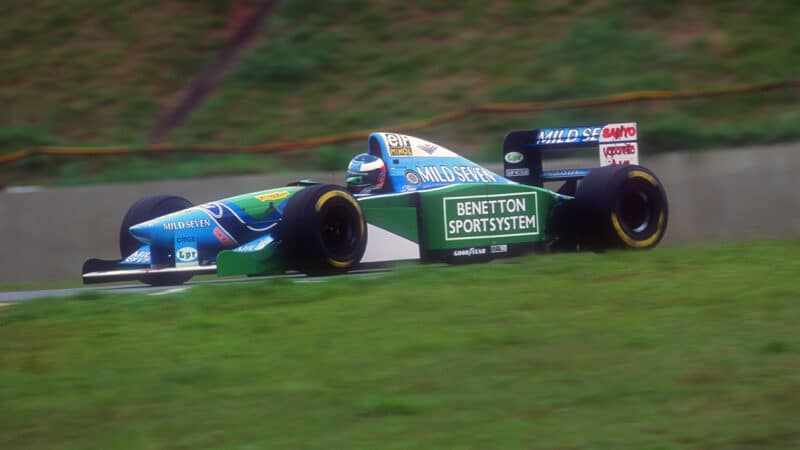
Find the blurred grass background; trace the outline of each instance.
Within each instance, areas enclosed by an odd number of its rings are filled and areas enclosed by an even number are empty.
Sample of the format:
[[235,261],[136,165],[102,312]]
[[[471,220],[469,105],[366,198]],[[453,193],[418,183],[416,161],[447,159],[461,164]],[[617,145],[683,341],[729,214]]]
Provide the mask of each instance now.
[[[794,1],[685,1],[499,0],[491,2],[442,0],[369,2],[365,0],[285,0],[208,100],[169,136],[170,144],[255,144],[367,129],[377,129],[491,101],[515,102],[586,98],[642,89],[697,89],[796,78],[800,39],[800,10]],[[0,104],[0,152],[46,144],[97,145],[142,145],[160,113],[179,99],[183,88],[229,38],[235,1],[72,0],[64,2],[10,0],[0,17],[0,43],[9,52],[0,74]],[[769,143],[800,138],[800,91],[787,91],[753,95],[516,115],[476,116],[454,123],[415,132],[481,161],[497,161],[502,137],[508,129],[632,120],[639,121],[643,155],[655,152]],[[172,155],[75,159],[39,157],[0,168],[0,176],[9,183],[43,182],[60,184],[174,178],[219,174],[342,168],[363,143],[302,151],[290,157],[259,155]]]
[[800,444],[800,362],[798,258],[800,243],[797,239],[620,253],[540,255],[476,266],[409,265],[381,275],[302,283],[283,278],[228,285],[203,285],[165,296],[88,291],[71,298],[36,300],[0,310],[0,449],[139,448],[189,449],[476,448],[521,449],[541,448],[646,449],[735,448],[797,449]]

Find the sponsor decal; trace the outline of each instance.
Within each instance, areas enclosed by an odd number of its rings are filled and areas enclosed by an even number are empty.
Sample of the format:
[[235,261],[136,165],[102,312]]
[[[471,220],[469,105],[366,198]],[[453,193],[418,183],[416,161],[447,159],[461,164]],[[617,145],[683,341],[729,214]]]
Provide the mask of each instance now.
[[198,259],[198,254],[197,250],[193,247],[187,247],[189,246],[180,248],[176,252],[176,258],[178,262],[184,263],[193,262]]
[[189,232],[183,232],[178,230],[174,232],[175,258],[175,267],[190,266],[198,265],[198,261],[197,238]]
[[622,123],[620,124],[610,124],[603,127],[599,143],[616,142],[633,141],[637,140],[637,123]]
[[578,144],[598,142],[600,143],[634,141],[638,139],[636,123],[620,123],[616,124],[609,124],[604,126],[540,129],[537,135],[535,145],[571,144]]
[[432,155],[438,148],[438,146],[430,143],[424,143],[418,146],[422,151],[423,151],[429,155]]
[[500,194],[484,196],[447,197],[443,199],[445,233],[445,240],[463,240],[539,235],[537,192],[524,192],[522,193]]
[[525,159],[524,158],[523,154],[519,152],[514,151],[506,154],[504,158],[505,161],[510,164],[517,164],[523,161]]
[[182,230],[186,229],[201,228],[206,228],[211,226],[211,221],[207,219],[202,219],[198,220],[189,220],[183,221],[167,222],[163,224],[163,230],[168,231]]
[[458,257],[465,257],[485,255],[487,252],[487,248],[479,248],[471,247],[473,248],[453,250],[453,256]]
[[565,144],[576,144],[598,142],[602,131],[603,127],[598,126],[596,127],[558,128],[546,129],[540,129],[537,135],[535,145]]
[[406,136],[392,133],[385,134],[385,139],[390,156],[409,156],[413,155],[410,140]]
[[235,249],[236,252],[253,252],[261,250],[266,247],[269,243],[274,240],[271,238],[263,238],[250,242]]
[[515,168],[513,169],[506,169],[505,171],[505,175],[506,177],[510,177],[529,176],[531,171],[527,168]]
[[286,198],[291,195],[289,191],[277,191],[256,196],[256,200],[257,199],[262,202],[272,201],[279,200]]
[[601,144],[599,149],[600,161],[601,166],[638,164],[638,148],[637,143],[633,142],[629,143]]
[[618,155],[632,155],[636,153],[636,148],[635,144],[628,143],[626,144],[619,144],[605,145],[603,148],[603,155],[608,158]]
[[414,185],[416,185],[420,184],[421,180],[418,174],[412,170],[406,170],[405,173],[405,179],[410,183]]
[[234,243],[221,228],[215,227],[213,231],[214,236],[226,247],[233,247]]
[[589,172],[585,169],[556,169],[547,171],[543,172],[543,177],[552,178],[561,178],[580,177],[584,177]]
[[401,189],[402,192],[412,192],[417,190],[416,186],[404,185]]
[[440,165],[438,166],[417,166],[416,171],[422,182],[429,183],[492,183],[497,181],[496,177],[489,171],[479,166],[452,166]]
[[129,256],[124,260],[125,263],[138,264],[150,264],[150,254],[149,247],[141,248]]
[[490,253],[493,254],[507,253],[508,251],[508,245],[506,244],[501,244],[499,245],[492,245],[490,248]]

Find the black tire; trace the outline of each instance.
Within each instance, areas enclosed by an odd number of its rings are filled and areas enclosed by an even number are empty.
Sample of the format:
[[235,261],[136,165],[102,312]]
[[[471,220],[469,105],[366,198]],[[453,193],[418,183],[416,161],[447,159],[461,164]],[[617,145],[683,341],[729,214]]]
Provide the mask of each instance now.
[[279,233],[283,255],[290,268],[311,275],[327,275],[341,273],[358,264],[363,256],[367,242],[367,227],[363,212],[357,200],[346,189],[333,185],[315,185],[306,188],[294,195],[285,207]]
[[644,167],[633,165],[608,166],[591,170],[578,186],[572,209],[573,217],[577,224],[578,240],[580,244],[594,250],[601,250],[615,248],[640,249],[648,249],[657,245],[663,237],[666,230],[668,219],[668,203],[666,193],[663,186],[654,173]]
[[[156,195],[143,198],[133,203],[126,213],[122,221],[119,237],[120,254],[124,258],[136,251],[142,244],[128,233],[128,229],[132,226],[160,216],[192,207],[194,205],[188,200],[179,196],[167,195]],[[154,274],[140,278],[140,282],[156,286],[183,284],[193,276],[189,274]]]

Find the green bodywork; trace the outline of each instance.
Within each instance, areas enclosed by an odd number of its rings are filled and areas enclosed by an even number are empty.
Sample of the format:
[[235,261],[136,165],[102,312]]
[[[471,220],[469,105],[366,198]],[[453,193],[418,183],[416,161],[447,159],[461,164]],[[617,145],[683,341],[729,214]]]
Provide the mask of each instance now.
[[458,184],[439,189],[390,195],[360,198],[360,202],[369,223],[423,245],[425,250],[443,250],[500,244],[528,243],[541,241],[547,238],[546,224],[554,203],[559,198],[558,194],[543,188],[516,184],[497,185],[469,184]]
[[368,223],[381,228],[418,243],[419,239],[417,209],[414,205],[413,193],[382,195],[358,198]]
[[303,189],[302,187],[291,186],[271,189],[235,196],[220,201],[226,203],[232,203],[240,207],[250,216],[255,219],[262,219],[274,208],[284,204],[296,193]]
[[274,241],[263,249],[250,252],[235,252],[231,250],[225,250],[219,253],[217,259],[217,276],[248,275],[263,275],[274,274],[283,272],[286,268],[283,261],[279,258],[274,257],[279,243],[278,241]]
[[422,195],[422,205],[425,241],[427,250],[452,249],[470,247],[536,242],[545,239],[545,224],[555,196],[552,192],[535,187],[520,185],[457,185],[450,188]]
[[[217,256],[217,274],[221,276],[242,275],[263,275],[283,272],[285,268],[282,260],[275,255],[279,242],[273,241],[262,249],[244,252],[229,250],[223,250]],[[270,189],[228,198],[222,201],[234,204],[243,209],[247,214],[256,219],[262,219],[278,208],[282,209],[290,198],[305,187],[301,185]]]
[[[518,184],[459,184],[431,190],[383,195],[358,197],[366,222],[421,245],[421,253],[475,247],[485,247],[500,244],[520,244],[537,242],[549,238],[546,227],[548,218],[558,194],[542,188]],[[258,250],[245,252],[229,250],[221,251],[217,258],[217,268],[219,276],[238,275],[263,275],[283,272],[286,268],[283,260],[275,254],[280,243],[276,240]],[[281,205],[304,186],[268,190],[227,199],[245,209],[252,217],[262,217],[269,212],[270,203],[259,199],[288,191],[288,196],[279,199]]]

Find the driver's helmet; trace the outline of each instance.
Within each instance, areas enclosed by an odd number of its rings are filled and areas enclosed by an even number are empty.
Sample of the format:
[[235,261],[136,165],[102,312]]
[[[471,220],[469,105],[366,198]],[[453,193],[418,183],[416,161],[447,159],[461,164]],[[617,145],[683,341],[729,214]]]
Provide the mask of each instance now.
[[347,186],[350,192],[355,193],[364,194],[383,189],[386,178],[386,166],[381,158],[367,153],[363,153],[354,157],[349,164],[347,175]]

